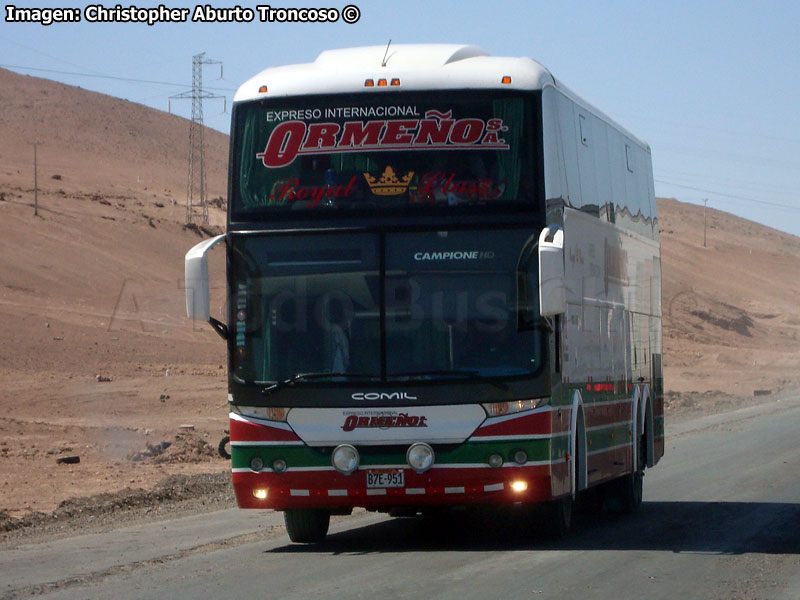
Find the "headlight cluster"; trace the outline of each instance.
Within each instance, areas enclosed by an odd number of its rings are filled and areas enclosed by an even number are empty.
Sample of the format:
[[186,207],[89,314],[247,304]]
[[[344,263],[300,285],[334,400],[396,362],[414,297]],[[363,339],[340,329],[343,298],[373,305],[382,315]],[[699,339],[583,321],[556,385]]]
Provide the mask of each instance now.
[[285,423],[290,409],[283,407],[246,406],[233,406],[233,411],[246,417],[250,417],[265,420],[281,422]]
[[[334,468],[341,473],[346,475],[350,475],[358,469],[360,462],[360,456],[358,450],[353,446],[349,444],[341,444],[334,449],[331,456],[331,462]],[[435,461],[435,454],[433,449],[429,444],[422,442],[416,442],[409,447],[406,454],[406,460],[410,468],[419,473],[423,473],[431,468]]]

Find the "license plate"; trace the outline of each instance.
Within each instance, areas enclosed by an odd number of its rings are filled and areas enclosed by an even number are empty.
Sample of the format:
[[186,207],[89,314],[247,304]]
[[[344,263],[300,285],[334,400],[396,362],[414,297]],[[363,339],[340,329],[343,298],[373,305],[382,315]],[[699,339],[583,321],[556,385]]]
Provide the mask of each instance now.
[[367,482],[366,485],[367,488],[399,488],[404,487],[404,471],[400,469],[386,469],[382,470],[370,470],[366,471]]

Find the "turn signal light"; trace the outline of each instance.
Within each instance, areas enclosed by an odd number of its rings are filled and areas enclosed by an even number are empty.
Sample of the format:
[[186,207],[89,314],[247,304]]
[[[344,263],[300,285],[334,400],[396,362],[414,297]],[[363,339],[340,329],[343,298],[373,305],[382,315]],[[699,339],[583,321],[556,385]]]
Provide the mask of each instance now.
[[261,500],[266,499],[268,494],[268,490],[266,489],[254,489],[253,492],[254,497]]

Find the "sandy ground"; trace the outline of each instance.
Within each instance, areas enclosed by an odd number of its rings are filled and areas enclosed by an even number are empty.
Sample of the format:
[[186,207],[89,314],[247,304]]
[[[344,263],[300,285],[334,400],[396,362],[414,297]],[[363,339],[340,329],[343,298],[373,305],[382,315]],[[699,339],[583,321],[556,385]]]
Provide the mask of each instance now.
[[[202,230],[184,227],[187,122],[131,103],[38,79],[14,75],[0,69],[0,123],[3,127],[0,154],[0,386],[0,514],[14,518],[71,506],[67,499],[153,486],[176,474],[223,473],[229,465],[214,451],[227,426],[225,346],[209,328],[196,329],[184,316],[183,255],[194,243],[219,231],[225,216],[220,202],[210,209],[210,225]],[[708,246],[703,247],[702,208],[670,200],[658,201],[662,233],[665,364],[668,418],[726,410],[779,394],[800,385],[800,239],[720,212],[709,210]],[[209,197],[225,194],[226,137],[214,131],[208,135]],[[40,149],[39,216],[33,216],[33,173],[30,140],[56,130]],[[212,290],[212,307],[222,319],[223,255],[212,256],[212,279],[221,285]],[[79,455],[78,464],[59,464],[56,459]],[[86,120],[87,112],[101,117]]]

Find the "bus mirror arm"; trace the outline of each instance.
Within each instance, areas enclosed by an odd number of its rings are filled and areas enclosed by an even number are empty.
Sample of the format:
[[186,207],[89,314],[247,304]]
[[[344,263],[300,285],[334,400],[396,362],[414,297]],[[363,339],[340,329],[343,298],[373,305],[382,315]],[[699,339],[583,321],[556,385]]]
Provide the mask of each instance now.
[[226,342],[229,338],[229,329],[227,325],[223,323],[212,317],[209,317],[208,322],[212,327]]
[[539,237],[538,247],[539,259],[539,290],[540,312],[541,316],[545,317],[563,314],[566,310],[564,255],[564,240],[563,229],[556,226],[548,226],[543,229]]
[[228,327],[222,323],[210,316],[210,296],[208,266],[208,253],[214,246],[225,239],[226,235],[220,235],[201,242],[190,249],[185,258],[185,283],[187,316],[194,321],[201,321],[208,322],[223,338],[228,339]]

